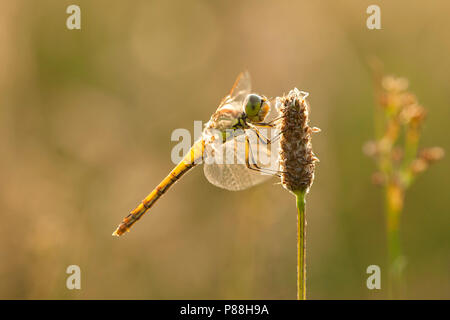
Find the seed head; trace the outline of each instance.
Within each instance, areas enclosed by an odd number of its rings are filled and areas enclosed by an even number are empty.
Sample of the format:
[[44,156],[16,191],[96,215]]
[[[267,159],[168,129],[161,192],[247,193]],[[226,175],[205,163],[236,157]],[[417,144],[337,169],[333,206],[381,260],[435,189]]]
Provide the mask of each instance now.
[[418,157],[429,163],[432,163],[440,160],[444,157],[445,153],[444,149],[440,147],[432,147],[428,148],[425,148],[421,150]]
[[[431,164],[440,160],[444,157],[444,151],[441,147],[426,148],[418,151],[419,142],[422,126],[427,114],[426,109],[420,105],[416,96],[408,90],[408,79],[390,76],[379,77],[376,80],[381,82],[376,86],[377,90],[376,94],[381,107],[381,113],[377,124],[379,131],[383,128],[383,132],[378,132],[378,139],[365,144],[363,148],[364,153],[373,158],[378,163],[378,172],[373,180],[377,184],[387,184],[394,182],[406,190],[418,174],[427,170]],[[400,139],[403,131],[403,139]]]
[[278,124],[278,128],[280,131],[280,141],[279,158],[282,184],[287,190],[294,191],[303,191],[308,192],[314,180],[315,163],[319,160],[312,151],[311,134],[320,131],[320,129],[309,126],[309,107],[306,101],[308,94],[295,88],[289,92],[289,94],[277,99],[276,107],[279,113],[280,117]]

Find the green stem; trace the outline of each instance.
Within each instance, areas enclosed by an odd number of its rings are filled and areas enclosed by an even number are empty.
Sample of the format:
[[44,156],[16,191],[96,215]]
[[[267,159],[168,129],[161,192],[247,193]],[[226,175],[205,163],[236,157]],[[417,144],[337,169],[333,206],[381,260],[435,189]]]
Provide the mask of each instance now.
[[306,229],[305,206],[305,198],[306,192],[301,190],[293,192],[295,193],[298,213],[297,218],[297,300],[306,300]]
[[387,233],[388,251],[389,273],[389,294],[390,298],[399,299],[402,295],[403,279],[404,260],[401,249],[400,238],[400,232],[399,227],[401,214],[403,209],[404,195],[404,191],[397,185],[393,183],[388,183],[386,187],[386,213]]

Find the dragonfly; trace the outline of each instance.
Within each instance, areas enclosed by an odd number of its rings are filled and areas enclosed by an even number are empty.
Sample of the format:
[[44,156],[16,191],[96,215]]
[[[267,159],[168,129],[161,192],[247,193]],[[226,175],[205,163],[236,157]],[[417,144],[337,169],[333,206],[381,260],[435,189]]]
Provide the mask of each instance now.
[[276,119],[272,106],[275,100],[270,100],[266,97],[252,92],[249,72],[242,72],[237,78],[229,94],[223,98],[217,109],[206,124],[199,139],[195,141],[189,151],[175,167],[131,213],[125,217],[113,233],[114,236],[121,236],[131,228],[182,176],[200,163],[204,163],[204,173],[208,181],[218,187],[232,191],[243,190],[263,182],[275,175],[279,176],[278,163],[274,158],[278,154],[276,141],[279,136],[276,132]]

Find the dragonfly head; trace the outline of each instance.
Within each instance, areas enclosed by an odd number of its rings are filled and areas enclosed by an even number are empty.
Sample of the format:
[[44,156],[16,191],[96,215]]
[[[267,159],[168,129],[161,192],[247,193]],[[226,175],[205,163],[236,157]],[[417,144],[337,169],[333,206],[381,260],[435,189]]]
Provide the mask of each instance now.
[[244,111],[248,119],[252,122],[262,122],[268,114],[270,108],[266,97],[255,94],[249,94],[245,100],[244,107]]

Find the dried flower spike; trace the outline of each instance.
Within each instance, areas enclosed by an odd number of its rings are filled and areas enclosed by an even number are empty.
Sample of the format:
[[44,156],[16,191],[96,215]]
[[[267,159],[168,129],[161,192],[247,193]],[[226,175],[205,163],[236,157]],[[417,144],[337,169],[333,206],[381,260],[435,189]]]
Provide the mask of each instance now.
[[281,182],[284,187],[296,196],[297,210],[297,300],[306,300],[306,230],[305,197],[314,181],[315,162],[318,161],[312,150],[311,138],[311,134],[320,131],[320,129],[309,126],[309,109],[306,99],[308,93],[302,92],[296,88],[290,91],[288,95],[277,99],[276,107],[278,110],[280,117],[277,128],[280,132],[280,142],[279,161],[281,173]]
[[321,130],[309,127],[309,107],[306,101],[308,94],[296,88],[290,91],[288,95],[277,99],[277,107],[281,119],[279,125],[279,129],[281,133],[279,157],[282,184],[288,191],[303,191],[307,193],[312,184],[314,179],[315,163],[318,159],[313,153],[311,141],[311,134]]

